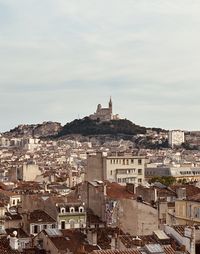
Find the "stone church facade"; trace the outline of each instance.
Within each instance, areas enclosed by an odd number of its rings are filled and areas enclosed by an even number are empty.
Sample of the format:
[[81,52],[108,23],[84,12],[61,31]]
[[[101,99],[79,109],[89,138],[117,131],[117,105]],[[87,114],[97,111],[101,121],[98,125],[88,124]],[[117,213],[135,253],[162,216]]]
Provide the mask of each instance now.
[[97,109],[95,113],[89,116],[92,120],[106,121],[115,120],[119,119],[119,118],[118,114],[114,115],[113,116],[113,111],[112,100],[110,97],[110,100],[108,104],[108,108],[102,108],[102,105],[100,104],[98,104]]

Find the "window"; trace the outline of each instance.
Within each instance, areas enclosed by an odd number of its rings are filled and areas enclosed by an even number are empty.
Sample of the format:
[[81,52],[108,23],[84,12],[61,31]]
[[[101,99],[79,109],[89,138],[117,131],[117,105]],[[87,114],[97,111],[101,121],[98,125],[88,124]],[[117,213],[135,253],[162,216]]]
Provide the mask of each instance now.
[[134,159],[131,159],[131,164],[135,163],[134,162]]
[[110,175],[112,175],[112,169],[110,172]]
[[142,163],[142,159],[138,159],[138,165],[141,165]]
[[13,203],[14,206],[15,204],[15,200],[14,198],[12,203]]
[[34,225],[33,228],[33,233],[36,234],[37,234],[39,230],[38,225]]
[[71,207],[70,209],[70,213],[74,213],[75,211],[74,207]]
[[47,229],[47,225],[43,225],[43,229]]
[[84,212],[84,208],[83,207],[79,207],[79,212],[82,213]]
[[65,229],[65,221],[61,221],[61,229]]
[[142,175],[142,169],[138,169],[138,174],[141,175]]
[[65,213],[65,208],[61,208],[61,213]]
[[56,225],[54,224],[52,224],[52,229],[56,228]]
[[142,179],[140,178],[138,178],[138,183],[142,183]]

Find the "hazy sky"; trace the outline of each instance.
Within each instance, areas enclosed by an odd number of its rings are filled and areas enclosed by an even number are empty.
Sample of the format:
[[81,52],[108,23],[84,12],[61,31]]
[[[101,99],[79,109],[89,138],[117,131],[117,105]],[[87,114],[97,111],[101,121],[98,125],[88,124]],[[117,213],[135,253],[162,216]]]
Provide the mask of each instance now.
[[114,113],[118,113],[138,124],[149,127],[159,127],[173,129],[200,129],[200,28],[200,1],[188,0],[30,0],[0,0],[0,117],[0,131],[4,131],[23,123],[39,123],[50,120],[65,123],[75,118],[82,117],[94,112],[98,103],[107,106],[110,94],[113,99]]

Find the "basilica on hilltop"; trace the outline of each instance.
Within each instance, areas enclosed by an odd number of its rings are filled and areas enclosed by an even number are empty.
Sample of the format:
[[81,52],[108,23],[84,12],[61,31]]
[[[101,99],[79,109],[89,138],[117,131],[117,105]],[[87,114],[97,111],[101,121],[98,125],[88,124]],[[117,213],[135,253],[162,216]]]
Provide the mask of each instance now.
[[113,114],[113,106],[111,97],[110,96],[110,100],[108,104],[108,108],[102,108],[102,105],[100,104],[97,105],[97,109],[95,113],[89,116],[90,119],[95,120],[104,121],[117,120],[119,119],[119,115],[118,114],[114,115]]

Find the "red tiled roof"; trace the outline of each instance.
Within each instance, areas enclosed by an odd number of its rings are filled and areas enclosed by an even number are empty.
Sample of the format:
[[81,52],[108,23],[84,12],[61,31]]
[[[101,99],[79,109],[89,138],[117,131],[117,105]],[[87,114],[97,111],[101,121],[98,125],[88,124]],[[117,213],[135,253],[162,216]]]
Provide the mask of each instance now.
[[46,211],[40,210],[34,210],[34,211],[30,213],[30,223],[55,223],[56,221],[45,212]]
[[200,193],[197,194],[189,197],[188,200],[191,201],[200,202]]
[[200,188],[197,187],[193,185],[189,185],[183,184],[185,185],[176,185],[170,186],[171,189],[175,191],[177,191],[177,189],[182,188],[186,188],[186,197],[189,198],[192,196],[196,195],[200,193]]
[[107,196],[112,199],[132,199],[134,196],[135,198],[134,194],[131,193],[126,190],[126,186],[122,186],[117,183],[113,182],[114,183],[107,182],[106,191]]
[[141,254],[141,252],[139,250],[133,249],[115,250],[107,249],[109,250],[96,250],[91,253],[94,254]]

